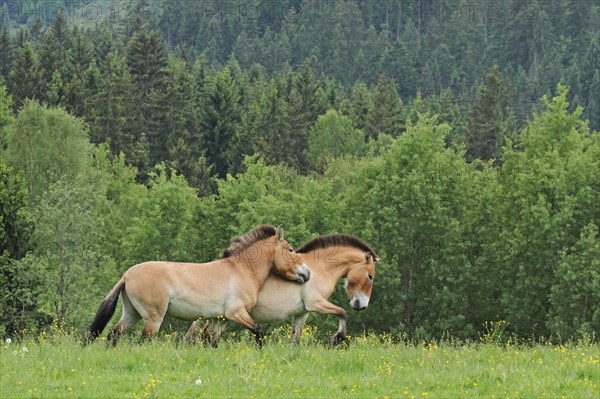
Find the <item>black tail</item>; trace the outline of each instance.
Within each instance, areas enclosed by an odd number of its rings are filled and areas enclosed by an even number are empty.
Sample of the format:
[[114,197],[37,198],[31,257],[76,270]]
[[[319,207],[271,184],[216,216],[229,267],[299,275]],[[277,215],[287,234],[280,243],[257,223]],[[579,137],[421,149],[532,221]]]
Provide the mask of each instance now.
[[125,282],[122,278],[101,303],[97,311],[94,319],[89,328],[87,336],[84,340],[84,345],[94,340],[99,336],[114,314],[117,304],[119,295],[124,287]]

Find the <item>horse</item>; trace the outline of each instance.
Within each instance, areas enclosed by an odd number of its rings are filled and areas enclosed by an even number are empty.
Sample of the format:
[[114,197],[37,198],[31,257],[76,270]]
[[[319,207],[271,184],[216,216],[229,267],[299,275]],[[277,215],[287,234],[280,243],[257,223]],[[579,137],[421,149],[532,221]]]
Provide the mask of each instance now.
[[[349,234],[334,234],[317,237],[309,241],[296,251],[310,267],[312,273],[310,281],[302,285],[291,283],[273,274],[269,275],[258,295],[258,300],[255,306],[250,312],[251,316],[260,323],[275,323],[292,317],[292,342],[299,343],[303,327],[310,312],[337,315],[339,319],[338,331],[331,338],[331,343],[335,345],[346,339],[346,324],[347,316],[344,309],[328,301],[339,279],[345,278],[345,289],[350,299],[350,307],[355,310],[363,310],[368,306],[374,282],[375,264],[380,259],[369,245],[360,239]],[[219,338],[225,327],[225,321],[210,319],[203,326],[203,338],[216,348]],[[186,334],[186,341],[193,342],[201,323],[195,320]]]
[[217,317],[223,315],[226,319],[236,322],[251,331],[260,347],[264,336],[261,326],[247,313],[257,302],[258,293],[271,271],[287,281],[300,285],[310,280],[311,270],[285,239],[283,229],[267,225],[261,225],[234,239],[221,258],[207,263],[147,262],[136,265],[127,270],[102,302],[89,329],[84,345],[99,336],[115,311],[119,294],[123,303],[122,316],[108,336],[108,343],[115,345],[119,337],[142,318],[144,324],[142,338],[153,336],[157,333],[166,315],[185,320],[194,320],[200,317]]

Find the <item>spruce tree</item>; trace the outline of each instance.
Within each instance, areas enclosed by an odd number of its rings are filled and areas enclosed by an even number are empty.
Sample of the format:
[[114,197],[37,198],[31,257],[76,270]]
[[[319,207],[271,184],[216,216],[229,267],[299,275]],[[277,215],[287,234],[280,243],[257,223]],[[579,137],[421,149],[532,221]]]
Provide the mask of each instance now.
[[13,98],[13,109],[15,112],[22,107],[26,99],[40,99],[41,95],[41,76],[40,67],[37,54],[34,51],[30,42],[26,42],[19,50],[12,69],[9,75],[9,90]]
[[42,45],[40,51],[40,62],[42,77],[44,82],[50,82],[55,71],[59,71],[64,79],[68,81],[70,77],[67,51],[71,46],[71,36],[68,30],[66,18],[62,12],[59,12],[49,29],[45,32]]
[[12,59],[12,44],[10,38],[7,24],[4,24],[0,33],[0,80],[4,80],[5,83],[8,78],[13,60]]
[[403,126],[401,118],[402,106],[402,101],[398,96],[395,85],[395,82],[384,74],[380,77],[372,95],[372,106],[367,116],[366,135],[368,139],[376,140],[381,132],[395,137],[398,137],[402,132]]
[[471,160],[477,159],[488,160],[498,158],[500,149],[503,144],[505,129],[503,120],[506,114],[504,107],[505,103],[502,80],[499,75],[498,67],[495,65],[491,72],[486,76],[485,81],[479,88],[476,99],[469,113],[467,136],[467,157]]
[[100,77],[96,91],[87,98],[86,109],[86,119],[91,122],[90,129],[90,138],[93,143],[107,142],[114,154],[124,153],[126,162],[136,165],[134,145],[137,139],[133,136],[134,131],[127,127],[127,116],[131,115],[132,95],[131,79],[124,59],[113,53],[108,53],[103,68],[100,72],[93,61],[90,65],[86,74],[87,87],[91,87],[91,82],[99,73]]
[[311,66],[307,59],[299,72],[288,74],[287,110],[288,108],[291,139],[291,145],[294,150],[289,160],[287,161],[288,165],[292,166],[303,172],[308,171],[308,164],[305,155],[308,145],[308,137],[311,128],[319,116],[326,112],[327,106],[327,99],[321,83],[317,79]]
[[267,164],[289,163],[295,152],[293,145],[293,134],[290,128],[290,123],[285,93],[285,81],[281,78],[275,78],[269,82],[259,81],[255,83],[246,112],[244,114],[244,122],[239,139],[236,143],[235,158],[241,162],[244,155],[251,155],[255,153],[261,153]]
[[85,83],[85,74],[90,62],[92,58],[92,50],[91,45],[85,35],[84,29],[75,28],[72,33],[73,38],[72,43],[72,48],[68,51],[69,69],[69,74],[70,78],[65,87],[65,93],[67,108],[74,114],[78,116],[83,116],[84,110],[85,96],[90,94],[86,92]]
[[199,124],[202,143],[206,153],[206,158],[218,177],[224,177],[232,164],[232,149],[240,128],[241,116],[239,88],[228,67],[225,67],[222,71],[218,72],[209,79],[204,105],[200,110]]
[[167,133],[164,127],[161,111],[164,106],[164,94],[166,86],[167,62],[166,49],[158,31],[152,31],[142,28],[133,35],[128,45],[127,62],[132,80],[134,101],[137,105],[131,119],[132,124],[131,129],[138,131],[135,135],[136,139],[144,132],[148,143],[150,166],[167,159]]
[[194,104],[194,90],[193,77],[188,69],[184,60],[172,58],[169,60],[168,75],[165,94],[164,122],[168,140],[168,161],[171,166],[186,177],[189,182],[192,178],[200,180],[194,176],[198,160],[202,154],[197,129],[197,114]]

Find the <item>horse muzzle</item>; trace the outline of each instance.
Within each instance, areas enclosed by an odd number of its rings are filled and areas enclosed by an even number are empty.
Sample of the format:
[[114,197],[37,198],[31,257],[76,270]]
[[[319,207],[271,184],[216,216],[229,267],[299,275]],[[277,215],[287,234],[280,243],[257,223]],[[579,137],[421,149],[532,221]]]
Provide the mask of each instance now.
[[310,268],[304,263],[296,274],[297,276],[297,282],[301,284],[305,283],[306,282],[310,279],[311,273]]
[[369,302],[369,298],[361,294],[357,295],[355,295],[350,302],[350,306],[351,306],[353,310],[358,311],[363,310],[367,308]]

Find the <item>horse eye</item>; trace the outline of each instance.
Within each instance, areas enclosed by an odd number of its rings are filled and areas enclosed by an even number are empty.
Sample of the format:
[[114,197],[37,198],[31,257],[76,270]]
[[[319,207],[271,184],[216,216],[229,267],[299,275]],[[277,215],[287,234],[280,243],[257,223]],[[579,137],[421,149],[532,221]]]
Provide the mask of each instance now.
[[373,279],[373,276],[370,274],[368,274],[368,279],[371,280]]
[[292,253],[295,252],[293,248],[289,248],[288,251],[288,252]]

